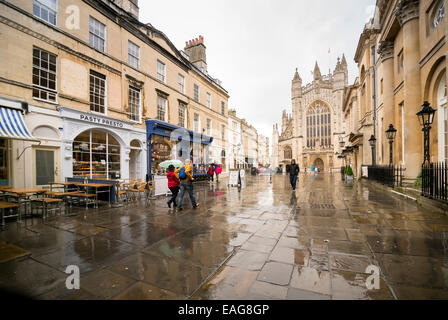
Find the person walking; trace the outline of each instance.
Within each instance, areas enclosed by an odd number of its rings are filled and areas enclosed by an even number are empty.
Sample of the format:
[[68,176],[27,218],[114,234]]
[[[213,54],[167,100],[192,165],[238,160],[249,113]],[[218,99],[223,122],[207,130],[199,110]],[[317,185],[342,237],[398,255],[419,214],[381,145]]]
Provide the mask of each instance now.
[[176,209],[177,205],[176,199],[180,189],[179,184],[180,186],[180,181],[178,177],[176,176],[175,171],[175,167],[171,164],[168,168],[167,179],[168,177],[168,186],[172,194],[172,195],[171,199],[167,202],[169,208],[171,208],[171,204],[174,204],[174,209],[175,207]]
[[293,191],[297,190],[296,189],[296,186],[299,173],[300,173],[300,169],[295,160],[292,160],[292,162],[290,166],[290,172],[289,170],[290,176],[290,181]]
[[222,165],[220,164],[216,167],[215,171],[216,173],[217,183],[219,183],[219,176],[222,172]]
[[213,164],[211,164],[208,169],[208,181],[212,183],[214,180],[215,168]]
[[191,160],[186,160],[184,165],[179,168],[175,171],[176,176],[179,178],[181,187],[180,194],[179,198],[178,211],[183,211],[183,198],[186,191],[188,193],[194,209],[198,208],[199,204],[197,203],[193,193],[193,182],[194,180],[191,162]]

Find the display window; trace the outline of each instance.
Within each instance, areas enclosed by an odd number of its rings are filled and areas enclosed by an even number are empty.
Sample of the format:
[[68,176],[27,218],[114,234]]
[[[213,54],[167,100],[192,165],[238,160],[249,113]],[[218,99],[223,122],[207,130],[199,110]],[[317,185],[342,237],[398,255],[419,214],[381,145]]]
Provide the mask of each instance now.
[[87,130],[76,137],[73,143],[73,176],[76,177],[92,178],[97,179],[119,179],[121,175],[121,147],[117,140],[108,132],[100,130]]

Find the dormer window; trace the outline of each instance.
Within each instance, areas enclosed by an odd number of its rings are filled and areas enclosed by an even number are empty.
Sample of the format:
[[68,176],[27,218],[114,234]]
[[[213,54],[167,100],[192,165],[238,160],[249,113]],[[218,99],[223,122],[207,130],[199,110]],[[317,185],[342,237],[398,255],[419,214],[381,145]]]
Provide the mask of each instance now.
[[436,28],[437,28],[440,23],[443,19],[445,14],[444,1],[440,1],[439,5],[435,8],[434,12],[433,21],[433,27]]

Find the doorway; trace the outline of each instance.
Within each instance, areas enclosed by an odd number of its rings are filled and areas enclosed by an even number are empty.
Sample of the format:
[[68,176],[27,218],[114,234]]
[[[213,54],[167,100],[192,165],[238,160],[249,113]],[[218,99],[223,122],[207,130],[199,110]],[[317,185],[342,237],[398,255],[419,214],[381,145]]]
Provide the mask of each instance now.
[[58,149],[46,148],[34,148],[34,169],[35,175],[34,184],[36,187],[49,186],[49,182],[59,181],[60,171],[59,157],[59,153]]
[[324,167],[324,163],[322,159],[319,158],[315,160],[313,166],[319,169],[319,172],[323,172],[325,168]]
[[141,161],[142,149],[140,144],[137,140],[133,140],[131,143],[131,150],[129,156],[130,159],[129,164],[129,178],[137,178],[135,179],[141,178]]

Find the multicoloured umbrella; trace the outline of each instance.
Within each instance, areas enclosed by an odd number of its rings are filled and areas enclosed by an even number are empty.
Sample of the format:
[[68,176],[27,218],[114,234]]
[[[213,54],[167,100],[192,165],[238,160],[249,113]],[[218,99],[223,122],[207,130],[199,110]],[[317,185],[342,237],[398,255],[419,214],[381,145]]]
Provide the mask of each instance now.
[[181,167],[183,165],[182,161],[178,160],[168,160],[159,164],[159,166],[163,168],[167,168],[171,165],[172,165],[176,168]]

